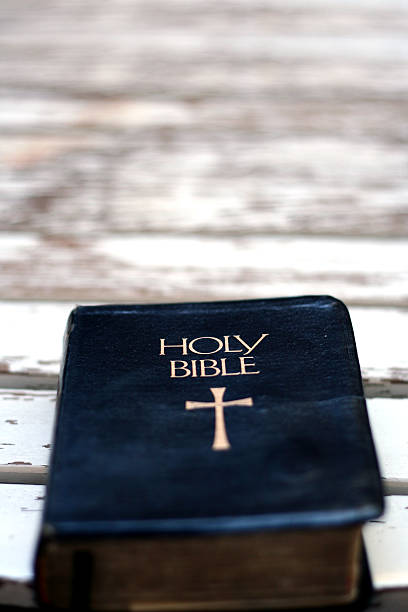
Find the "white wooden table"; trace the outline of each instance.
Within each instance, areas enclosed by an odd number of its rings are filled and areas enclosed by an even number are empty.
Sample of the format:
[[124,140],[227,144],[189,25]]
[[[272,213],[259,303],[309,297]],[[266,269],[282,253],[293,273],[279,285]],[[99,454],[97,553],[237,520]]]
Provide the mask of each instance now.
[[217,0],[114,0],[110,1],[4,0],[0,8],[0,603],[34,607],[31,588],[33,554],[44,499],[62,336],[67,316],[74,303],[147,302],[243,298],[328,293],[344,300],[350,307],[387,498],[387,514],[364,529],[380,610],[402,611],[408,604],[408,170],[407,162],[408,4],[402,0],[359,2],[348,0]]

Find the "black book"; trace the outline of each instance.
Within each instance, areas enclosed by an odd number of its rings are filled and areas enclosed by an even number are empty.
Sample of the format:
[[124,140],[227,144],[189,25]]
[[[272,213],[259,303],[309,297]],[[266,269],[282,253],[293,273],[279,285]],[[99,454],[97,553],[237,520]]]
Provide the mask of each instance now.
[[59,390],[56,428],[43,526],[36,562],[36,587],[41,602],[62,608],[135,611],[269,609],[348,604],[356,598],[361,580],[361,526],[382,512],[382,490],[370,432],[354,338],[347,309],[340,301],[323,295],[292,298],[156,305],[85,306],[74,309],[67,326],[65,356]]

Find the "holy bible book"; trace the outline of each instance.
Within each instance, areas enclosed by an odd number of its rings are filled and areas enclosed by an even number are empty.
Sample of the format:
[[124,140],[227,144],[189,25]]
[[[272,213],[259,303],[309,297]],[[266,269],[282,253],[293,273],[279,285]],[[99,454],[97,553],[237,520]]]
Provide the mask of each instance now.
[[59,608],[145,611],[271,609],[345,605],[358,597],[362,563],[361,527],[382,512],[382,493],[376,458],[370,432],[352,328],[346,306],[327,295],[290,298],[204,303],[77,307],[71,314],[67,327],[64,360],[59,389],[56,426],[43,526],[36,561],[36,586],[40,602]]

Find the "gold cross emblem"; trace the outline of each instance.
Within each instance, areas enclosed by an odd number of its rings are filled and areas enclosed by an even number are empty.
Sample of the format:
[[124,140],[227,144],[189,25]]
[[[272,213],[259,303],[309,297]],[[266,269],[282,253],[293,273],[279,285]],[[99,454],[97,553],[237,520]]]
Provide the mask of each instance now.
[[187,410],[206,408],[215,408],[215,424],[214,439],[212,447],[213,451],[224,450],[228,450],[231,446],[228,439],[226,431],[224,415],[224,406],[253,406],[253,399],[249,397],[242,399],[223,402],[223,398],[226,387],[221,388],[210,388],[214,398],[214,402],[208,402],[186,401],[185,408]]

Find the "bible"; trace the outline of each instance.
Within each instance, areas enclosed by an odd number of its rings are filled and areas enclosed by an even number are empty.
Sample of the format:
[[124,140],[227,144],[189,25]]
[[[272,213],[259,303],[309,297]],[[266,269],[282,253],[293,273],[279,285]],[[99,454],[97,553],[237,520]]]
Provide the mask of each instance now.
[[368,421],[354,337],[348,312],[343,303],[327,295],[289,298],[177,304],[79,306],[71,314],[66,331],[64,359],[59,384],[56,423],[44,517],[36,559],[36,588],[40,602],[62,609],[122,610],[140,611],[280,609],[346,605],[358,598],[362,575],[362,524],[382,513],[383,500],[378,467]]

